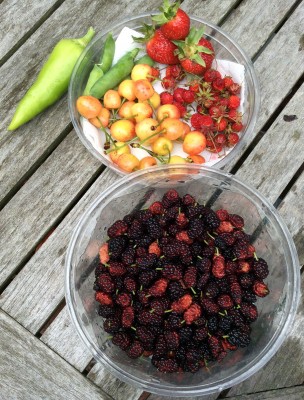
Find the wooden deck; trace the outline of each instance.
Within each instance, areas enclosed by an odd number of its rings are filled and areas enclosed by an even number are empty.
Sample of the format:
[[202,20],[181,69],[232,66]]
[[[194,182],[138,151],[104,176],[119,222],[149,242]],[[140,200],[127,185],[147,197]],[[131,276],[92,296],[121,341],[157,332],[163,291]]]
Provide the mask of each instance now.
[[[82,36],[87,27],[94,26],[98,32],[111,26],[118,16],[122,18],[158,8],[162,0],[124,0],[43,0],[25,1],[1,0],[0,5],[0,96],[1,100],[0,141],[0,400],[76,399],[163,400],[167,398],[143,392],[120,381],[91,359],[91,355],[77,336],[68,315],[64,298],[64,257],[72,231],[80,216],[97,194],[119,178],[91,156],[80,142],[70,122],[66,97],[31,122],[12,133],[6,130],[16,105],[35,78],[51,49],[60,38]],[[304,183],[304,0],[184,0],[182,6],[187,12],[219,25],[239,43],[253,60],[261,86],[261,107],[252,142],[242,155],[225,168],[255,187],[273,203],[286,222],[294,238],[302,267],[304,260],[304,215],[303,211]],[[260,400],[264,399],[289,400],[304,399],[304,309],[301,303],[292,331],[277,354],[262,370],[246,381],[220,394],[196,399]],[[297,116],[289,122],[288,115]]]

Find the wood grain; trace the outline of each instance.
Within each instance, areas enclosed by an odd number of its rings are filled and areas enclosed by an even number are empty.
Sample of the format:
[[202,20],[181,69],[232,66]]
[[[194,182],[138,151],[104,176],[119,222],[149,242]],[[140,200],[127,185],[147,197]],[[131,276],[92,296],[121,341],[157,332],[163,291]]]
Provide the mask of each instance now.
[[299,386],[291,388],[286,388],[259,393],[257,393],[246,395],[239,396],[230,398],[230,400],[286,400],[303,400],[304,396],[304,387],[302,386]]
[[[293,386],[298,385],[303,383],[304,369],[304,339],[303,335],[304,323],[304,305],[302,301],[300,303],[297,314],[291,330],[280,349],[272,359],[259,371],[250,378],[242,383],[233,387],[229,392],[227,396],[229,397],[243,395],[247,393],[253,393]],[[302,285],[301,290],[303,293],[304,285],[304,279],[302,275]]]
[[[178,399],[183,400],[188,400],[189,398],[190,397],[180,397],[162,396],[154,394],[151,394],[148,399],[151,400],[174,400]],[[193,400],[214,400],[218,398],[219,394],[220,393],[216,393],[214,394],[204,396],[192,397],[191,398]]]
[[0,356],[1,360],[0,367],[1,380],[0,385],[2,399],[35,400],[47,399],[50,400],[82,400],[86,399],[97,400],[111,400],[102,390],[88,380],[60,357],[57,355],[5,313],[0,310],[0,329],[1,333],[0,342]]
[[69,361],[74,367],[80,371],[83,371],[89,363],[92,357],[90,351],[85,346],[78,336],[68,313],[67,307],[64,307],[55,319],[53,323],[49,326],[43,334],[40,339],[46,344],[55,352],[64,358],[69,351]]
[[304,264],[304,247],[303,245],[304,241],[303,218],[303,204],[302,200],[300,200],[304,198],[304,174],[303,172],[291,188],[287,195],[282,202],[279,207],[279,212],[282,217],[286,222],[289,229],[293,237],[298,253],[300,264],[302,267]]
[[[275,120],[269,129],[238,171],[237,176],[243,180],[248,182],[262,193],[269,201],[274,202],[286,186],[301,164],[303,160],[303,155],[300,150],[304,145],[304,113],[303,109],[304,97],[304,86],[303,84],[288,104]],[[284,115],[297,115],[295,120],[288,122],[284,120]]]
[[[273,33],[281,20],[283,20],[288,12],[296,2],[296,0],[288,1],[284,0],[268,1],[267,5],[259,0],[245,0],[229,15],[229,19],[221,27],[236,40],[235,41],[247,52],[251,58],[260,49]],[[257,21],[260,21],[258,30],[256,26]],[[247,29],[243,29],[245,25]]]
[[[117,179],[117,175],[107,169],[87,192],[49,238],[35,254],[13,281],[1,295],[0,306],[30,331],[36,333],[47,318],[64,298],[64,260],[67,246],[71,236],[73,229],[81,216],[92,201],[99,193]],[[51,170],[47,168],[49,172],[55,173],[55,170]],[[59,168],[61,164],[55,164]],[[41,168],[47,164],[45,163]]]
[[[0,245],[2,249],[0,256],[0,283],[4,282],[38,242],[42,235],[44,235],[60,215],[67,205],[77,194],[80,189],[89,179],[99,166],[98,161],[92,158],[88,152],[82,151],[83,146],[77,138],[73,131],[60,145],[59,147],[36,172],[18,193],[0,213]],[[75,154],[82,154],[76,158]],[[77,171],[82,171],[80,175]]]
[[[261,101],[260,110],[254,131],[249,139],[249,144],[258,131],[259,132],[272,114],[289,93],[292,87],[303,74],[304,56],[304,51],[301,50],[301,42],[303,34],[301,27],[304,23],[304,3],[302,2],[274,37],[255,62],[254,65],[260,84]],[[281,80],[282,74],[286,73],[286,63],[288,59],[288,74],[293,84],[286,86],[286,80]],[[233,167],[240,157],[225,165],[224,169],[229,171]],[[274,3],[266,3],[271,5]]]
[[126,400],[124,399],[132,400],[136,400],[141,396],[142,390],[134,387],[118,379],[112,374],[105,369],[101,364],[97,363],[90,371],[87,377],[91,380],[97,385],[103,388],[104,391],[106,392],[116,400]]
[[1,19],[0,42],[0,60],[22,39],[39,20],[42,17],[53,7],[57,0],[30,1],[6,0],[1,3]]
[[112,0],[110,8],[108,0],[93,0],[89,2],[85,0],[66,0],[51,16],[0,69],[0,75],[6,77],[0,81],[0,97],[2,106],[0,124],[0,201],[4,198],[26,172],[46,153],[48,149],[70,122],[66,96],[48,110],[27,124],[12,133],[6,130],[12,117],[16,105],[34,80],[55,44],[63,37],[82,37],[89,26],[94,26],[98,32],[110,27],[121,18],[125,18],[129,15],[133,15],[135,9],[140,13],[157,8],[161,4],[162,0],[155,0],[151,3],[144,0],[134,0],[130,8],[128,0]]
[[220,1],[216,0],[183,0],[181,8],[190,14],[203,19],[214,24],[218,24],[221,20],[238,2],[238,0],[224,0]]

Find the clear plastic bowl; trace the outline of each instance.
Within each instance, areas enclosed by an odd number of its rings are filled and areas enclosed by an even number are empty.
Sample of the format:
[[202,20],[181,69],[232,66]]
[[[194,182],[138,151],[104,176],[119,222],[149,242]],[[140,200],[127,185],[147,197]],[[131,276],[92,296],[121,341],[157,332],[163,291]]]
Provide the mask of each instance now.
[[[76,227],[67,251],[65,284],[67,305],[74,325],[78,333],[95,358],[120,379],[145,390],[163,395],[186,396],[192,397],[217,392],[237,384],[249,377],[265,365],[280,347],[288,332],[294,319],[300,295],[300,269],[296,249],[289,231],[273,206],[255,190],[228,173],[196,165],[178,166],[171,165],[159,167],[134,173],[119,180],[100,195],[85,213]],[[98,305],[95,301],[93,287],[95,278],[94,269],[98,261],[98,249],[107,239],[107,228],[116,220],[136,209],[147,208],[153,201],[161,199],[162,195],[170,188],[176,188],[181,195],[189,193],[196,197],[199,202],[209,204],[214,209],[225,208],[231,213],[237,213],[245,217],[245,231],[253,236],[257,254],[267,260],[271,271],[266,281],[270,288],[270,293],[266,299],[259,299],[257,303],[259,316],[252,326],[252,341],[249,347],[232,352],[226,357],[222,363],[214,366],[209,373],[203,369],[196,373],[166,374],[159,372],[147,358],[131,359],[108,339],[108,333],[104,332],[102,319],[97,313]]]
[[[214,166],[220,168],[237,156],[241,151],[250,141],[257,118],[260,102],[260,95],[258,81],[251,61],[245,53],[232,38],[218,27],[204,20],[191,16],[191,26],[201,27],[204,24],[206,37],[211,40],[216,54],[216,58],[235,62],[241,64],[245,67],[245,81],[243,85],[245,89],[244,100],[244,108],[243,123],[245,127],[238,142],[227,155],[219,159]],[[141,27],[144,23],[148,24],[151,23],[151,16],[156,12],[139,15],[123,21],[109,29],[98,34],[82,53],[73,71],[69,88],[68,100],[70,115],[72,122],[77,134],[84,145],[97,159],[114,170],[121,175],[127,174],[93,146],[84,133],[79,113],[76,108],[76,101],[78,97],[82,95],[84,89],[89,75],[93,66],[97,61],[102,50],[107,33],[111,31],[115,39],[118,35],[124,26],[136,30]]]

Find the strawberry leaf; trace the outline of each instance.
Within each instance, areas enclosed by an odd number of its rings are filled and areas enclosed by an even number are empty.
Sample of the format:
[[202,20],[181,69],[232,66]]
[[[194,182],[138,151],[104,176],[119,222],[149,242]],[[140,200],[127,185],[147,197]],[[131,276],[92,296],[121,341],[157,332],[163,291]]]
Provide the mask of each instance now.
[[152,20],[158,24],[158,25],[162,25],[168,22],[174,18],[180,5],[180,2],[175,2],[177,3],[170,4],[169,0],[164,0],[163,6],[161,7],[160,8],[161,13],[152,17]]
[[198,64],[204,67],[206,66],[206,64],[204,60],[197,54],[193,56],[192,60],[196,62]]
[[199,28],[192,27],[186,39],[186,43],[190,45],[197,44],[204,34],[205,27]]
[[201,52],[208,54],[213,54],[213,51],[208,48],[204,46],[197,46],[197,47],[198,52],[202,53]]
[[155,27],[151,25],[145,24],[144,23],[142,27],[137,30],[143,34],[144,34],[144,37],[136,37],[132,36],[133,40],[136,42],[141,43],[145,43],[153,37],[155,32]]

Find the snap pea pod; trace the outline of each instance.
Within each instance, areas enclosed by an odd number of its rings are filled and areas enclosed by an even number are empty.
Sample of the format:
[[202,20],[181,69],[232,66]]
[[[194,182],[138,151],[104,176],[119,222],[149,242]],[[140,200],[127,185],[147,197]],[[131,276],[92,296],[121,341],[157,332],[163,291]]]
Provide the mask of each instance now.
[[151,66],[152,67],[153,67],[155,63],[147,54],[141,57],[137,60],[135,61],[135,65],[140,64],[147,64]]
[[113,61],[115,50],[115,42],[111,33],[109,33],[106,38],[100,58],[98,63],[94,65],[94,66],[90,74],[83,94],[86,95],[90,95],[90,90],[97,81],[100,78],[110,69]]
[[94,29],[91,27],[83,38],[75,39],[62,39],[57,43],[46,62],[43,66],[36,80],[21,100],[18,105],[12,120],[7,130],[14,130],[32,119],[51,105],[61,98],[63,94],[67,91],[73,69],[81,53],[91,40],[95,33]]
[[100,99],[109,89],[113,89],[127,77],[131,72],[134,65],[134,59],[138,53],[139,49],[137,48],[131,51],[130,51],[120,58],[116,64],[96,82],[90,90],[90,94],[95,97]]

